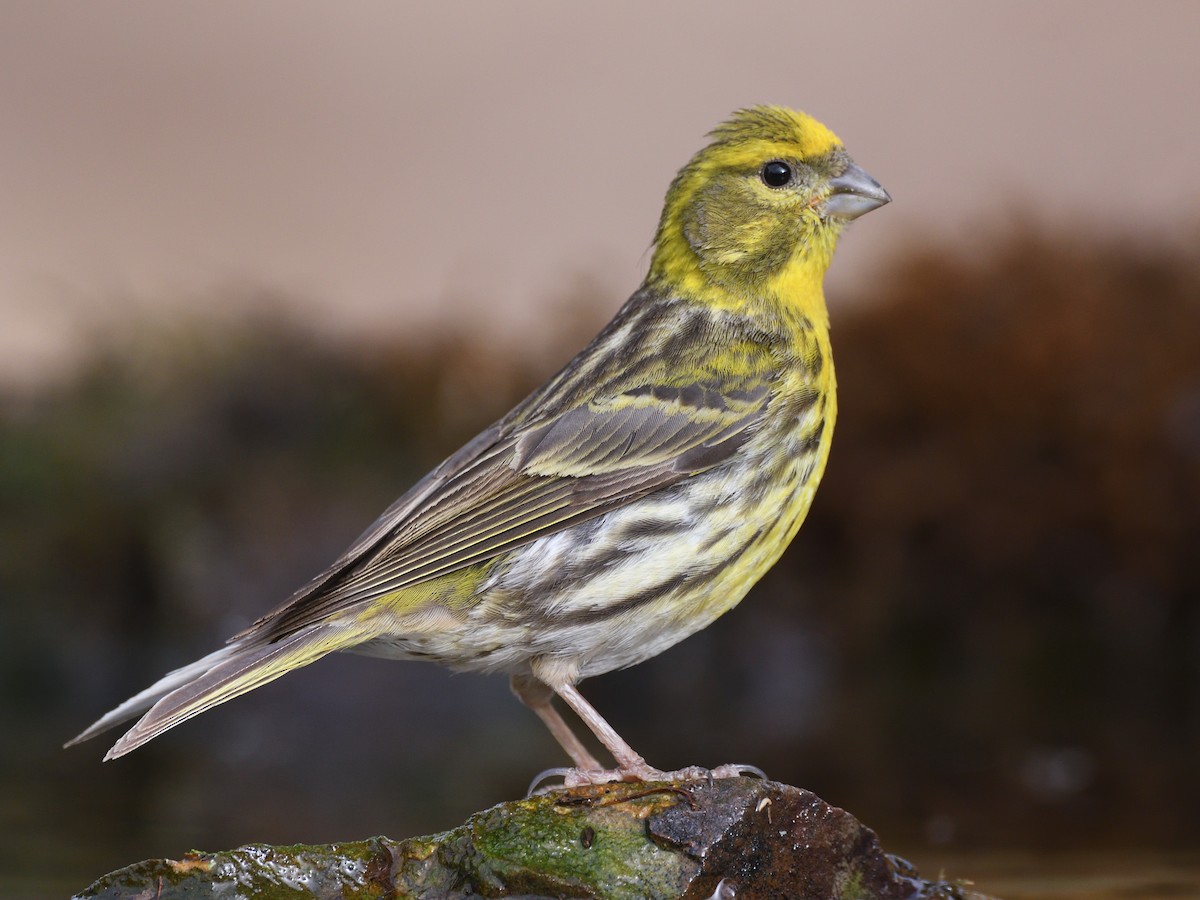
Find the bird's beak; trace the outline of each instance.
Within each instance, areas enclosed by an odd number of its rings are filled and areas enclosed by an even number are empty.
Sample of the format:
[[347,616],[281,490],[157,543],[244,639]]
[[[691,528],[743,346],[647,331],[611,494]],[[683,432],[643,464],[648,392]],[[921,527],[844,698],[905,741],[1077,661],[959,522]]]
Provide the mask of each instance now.
[[829,181],[830,192],[825,203],[825,216],[847,220],[852,220],[891,201],[891,197],[874,178],[856,164],[851,163],[845,172]]

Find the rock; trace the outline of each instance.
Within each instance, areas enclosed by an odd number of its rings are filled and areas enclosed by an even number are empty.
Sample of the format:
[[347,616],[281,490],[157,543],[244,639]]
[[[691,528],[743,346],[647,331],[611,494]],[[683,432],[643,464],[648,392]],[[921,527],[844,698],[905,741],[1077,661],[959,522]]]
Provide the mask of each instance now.
[[150,860],[107,874],[76,897],[100,900],[184,900],[188,898],[458,898],[462,897],[683,898],[710,900],[872,898],[981,898],[956,884],[924,881],[908,863],[884,853],[875,834],[850,815],[803,789],[744,777],[706,781],[610,784],[555,790],[477,813],[461,826],[443,834],[400,841],[382,837],[332,845],[278,847],[254,844],[226,852],[187,855],[181,860]]

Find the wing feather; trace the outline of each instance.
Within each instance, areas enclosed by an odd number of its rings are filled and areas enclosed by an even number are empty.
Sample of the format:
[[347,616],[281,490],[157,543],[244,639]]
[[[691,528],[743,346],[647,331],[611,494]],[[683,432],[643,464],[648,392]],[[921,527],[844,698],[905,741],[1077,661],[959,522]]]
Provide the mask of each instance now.
[[[590,348],[550,383],[554,396],[538,391],[498,424],[484,432],[399,499],[334,564],[284,604],[237,637],[269,644],[348,609],[423,581],[483,562],[538,538],[601,515],[728,459],[758,426],[770,401],[774,367],[765,354],[743,367],[738,377],[710,375],[702,383],[673,388],[666,361],[634,384],[610,381],[601,396],[580,389],[570,378],[571,367],[593,379],[598,366],[581,358],[600,351]],[[561,397],[579,398],[563,409],[556,399]]]

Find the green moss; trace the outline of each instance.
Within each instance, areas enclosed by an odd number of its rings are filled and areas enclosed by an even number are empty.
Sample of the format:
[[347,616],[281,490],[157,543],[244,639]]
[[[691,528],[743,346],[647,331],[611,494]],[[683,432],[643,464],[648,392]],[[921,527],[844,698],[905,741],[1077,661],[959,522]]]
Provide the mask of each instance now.
[[645,820],[651,814],[677,801],[670,795],[652,795],[622,802],[598,791],[595,803],[563,805],[553,796],[538,797],[480,813],[450,835],[438,852],[446,867],[470,879],[473,890],[484,896],[497,895],[502,891],[603,898],[677,896],[687,880],[686,860],[654,843],[647,834]]
[[863,883],[862,873],[859,870],[855,869],[848,872],[840,891],[840,896],[841,900],[865,900],[869,895],[865,889]]

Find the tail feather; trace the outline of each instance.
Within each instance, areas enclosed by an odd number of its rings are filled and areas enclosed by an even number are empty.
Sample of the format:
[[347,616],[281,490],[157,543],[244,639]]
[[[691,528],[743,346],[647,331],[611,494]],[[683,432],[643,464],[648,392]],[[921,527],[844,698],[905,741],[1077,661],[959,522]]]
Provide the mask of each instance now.
[[139,721],[109,750],[104,759],[109,760],[122,756],[179,724],[214,707],[274,680],[290,671],[309,664],[333,651],[350,647],[370,637],[359,630],[339,625],[322,624],[304,629],[273,644],[234,643],[166,676],[157,683],[112,711],[69,743],[83,741],[116,724],[148,709]]
[[121,723],[136,717],[151,707],[162,698],[183,685],[200,677],[238,651],[237,645],[231,645],[222,648],[192,663],[170,672],[149,687],[107,713],[77,736],[65,743],[63,747],[69,747],[88,740]]

